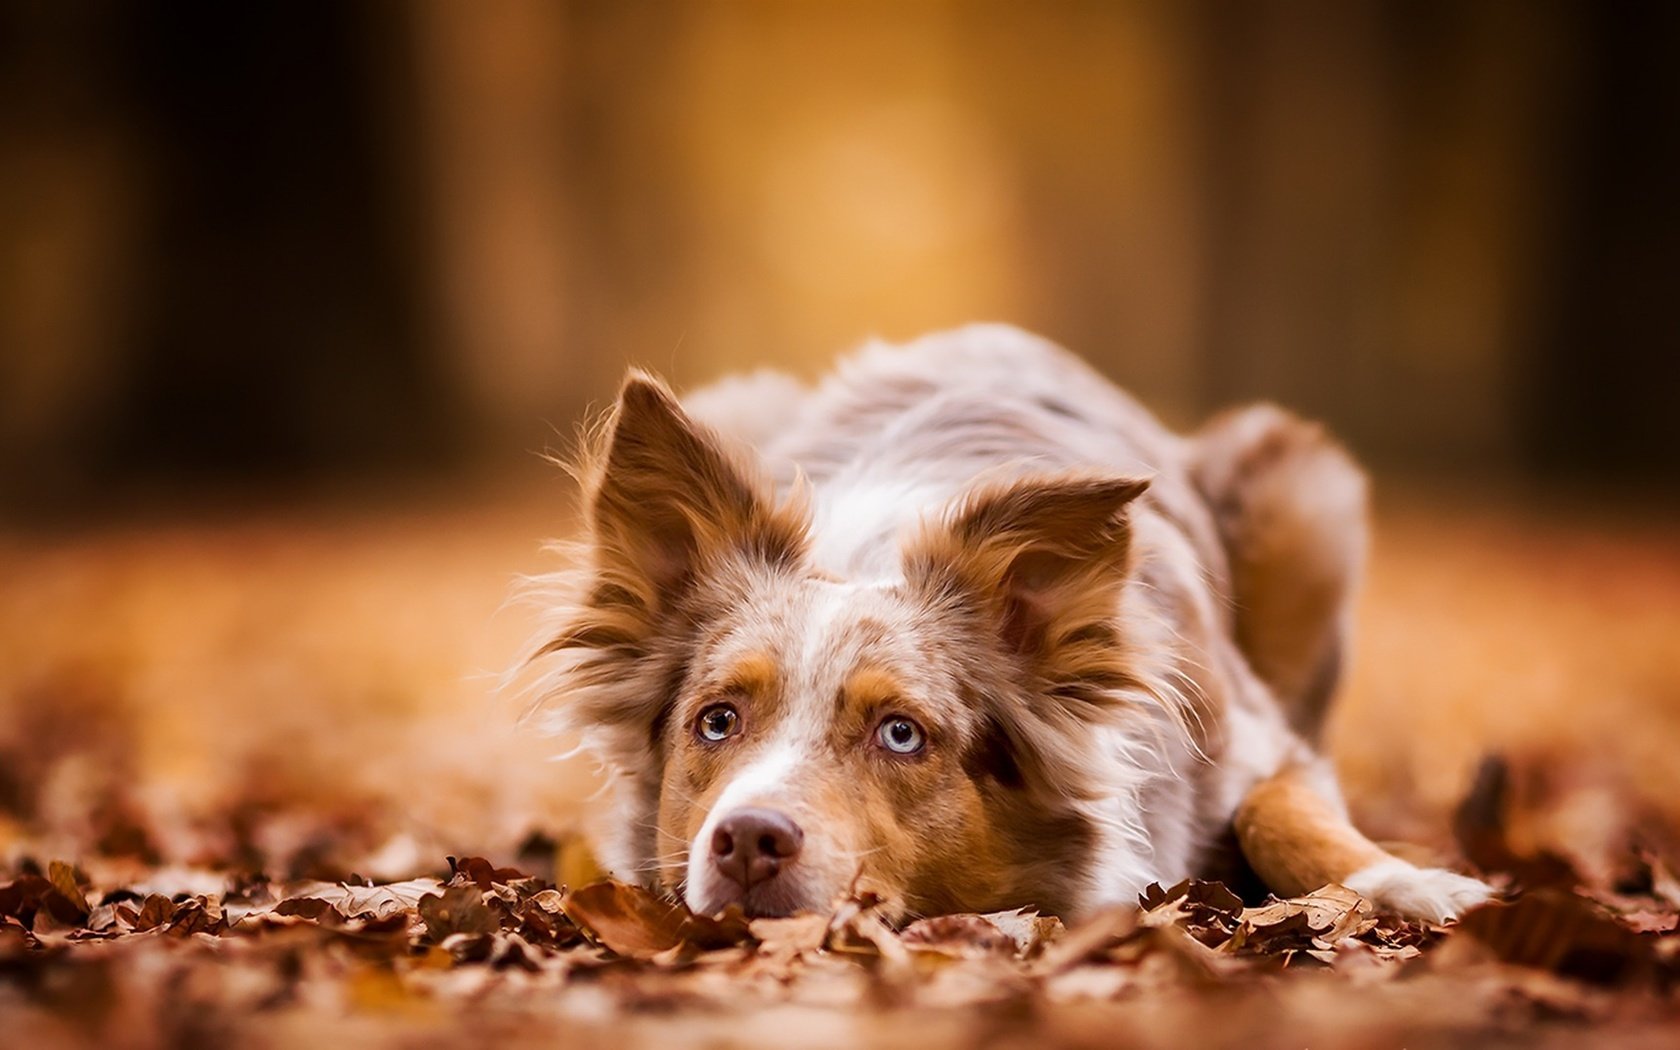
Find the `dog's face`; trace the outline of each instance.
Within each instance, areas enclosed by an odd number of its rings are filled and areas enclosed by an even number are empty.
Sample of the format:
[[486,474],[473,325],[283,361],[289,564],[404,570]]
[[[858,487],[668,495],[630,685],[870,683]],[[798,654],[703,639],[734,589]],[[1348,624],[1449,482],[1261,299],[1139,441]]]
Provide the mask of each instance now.
[[587,588],[548,650],[572,652],[570,704],[627,787],[629,862],[702,913],[737,904],[759,916],[822,908],[848,889],[873,891],[902,915],[1034,906],[1065,911],[1082,887],[1093,832],[1075,797],[1090,724],[1122,704],[1131,682],[1113,619],[1127,561],[1123,506],[1144,487],[1131,478],[1026,479],[982,489],[902,541],[902,577],[866,583],[833,578],[807,562],[804,513],[795,505],[777,507],[741,465],[651,380],[631,378],[587,482],[592,563]]
[[669,888],[683,890],[691,907],[708,913],[736,900],[758,915],[822,907],[854,881],[921,910],[1000,895],[1000,832],[973,763],[983,729],[963,695],[959,650],[966,642],[961,627],[901,588],[853,586],[797,571],[749,580],[708,623],[696,624],[690,663],[662,733],[664,768],[659,797],[659,839],[677,850],[660,874]]

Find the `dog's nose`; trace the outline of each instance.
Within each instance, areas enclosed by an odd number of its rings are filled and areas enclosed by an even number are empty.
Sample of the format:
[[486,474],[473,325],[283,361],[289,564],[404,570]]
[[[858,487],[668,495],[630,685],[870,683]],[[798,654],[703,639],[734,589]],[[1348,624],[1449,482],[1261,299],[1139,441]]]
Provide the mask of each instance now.
[[769,808],[749,807],[733,811],[720,820],[712,836],[712,859],[721,872],[740,886],[743,891],[776,875],[783,865],[798,856],[803,840],[802,828],[785,814]]

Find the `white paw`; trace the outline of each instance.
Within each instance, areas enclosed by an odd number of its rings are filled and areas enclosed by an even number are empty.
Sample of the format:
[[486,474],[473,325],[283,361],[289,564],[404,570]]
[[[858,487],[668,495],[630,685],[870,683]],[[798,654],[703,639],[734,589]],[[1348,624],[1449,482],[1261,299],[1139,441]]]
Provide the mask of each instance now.
[[1399,859],[1389,859],[1363,869],[1343,880],[1345,885],[1367,899],[1379,911],[1438,924],[1454,919],[1467,910],[1489,899],[1493,894],[1491,887],[1476,879],[1438,868],[1421,868]]

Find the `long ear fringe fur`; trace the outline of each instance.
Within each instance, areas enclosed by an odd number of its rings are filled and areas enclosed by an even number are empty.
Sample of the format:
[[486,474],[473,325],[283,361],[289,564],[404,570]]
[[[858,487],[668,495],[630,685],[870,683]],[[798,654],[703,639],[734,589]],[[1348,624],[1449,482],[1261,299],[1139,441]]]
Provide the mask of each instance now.
[[549,736],[570,738],[577,743],[566,755],[589,754],[612,775],[630,769],[646,742],[634,741],[626,731],[606,729],[595,716],[612,706],[627,682],[615,682],[606,667],[624,660],[603,659],[603,653],[561,644],[564,639],[575,637],[591,608],[590,597],[600,584],[589,504],[603,476],[617,405],[604,409],[577,427],[570,450],[546,452],[545,458],[572,478],[580,495],[576,513],[583,533],[580,538],[547,541],[542,551],[560,562],[561,567],[551,572],[517,577],[509,604],[537,610],[538,625],[510,668],[501,675],[497,690],[520,703],[520,723]]
[[[549,735],[572,738],[611,774],[639,773],[655,763],[648,730],[668,688],[650,651],[658,596],[649,591],[647,581],[619,568],[631,561],[609,548],[611,540],[593,519],[593,504],[605,477],[619,407],[614,405],[579,427],[571,454],[547,456],[578,483],[581,539],[549,541],[544,550],[561,561],[561,569],[518,579],[510,603],[538,610],[538,627],[509,670],[501,676],[498,690],[520,702],[522,723]],[[803,541],[810,517],[810,487],[801,476],[780,501],[736,442],[691,419],[690,424],[758,494],[766,516],[740,537],[749,552],[772,553],[758,548]],[[716,525],[685,504],[680,509],[699,535],[707,535]]]

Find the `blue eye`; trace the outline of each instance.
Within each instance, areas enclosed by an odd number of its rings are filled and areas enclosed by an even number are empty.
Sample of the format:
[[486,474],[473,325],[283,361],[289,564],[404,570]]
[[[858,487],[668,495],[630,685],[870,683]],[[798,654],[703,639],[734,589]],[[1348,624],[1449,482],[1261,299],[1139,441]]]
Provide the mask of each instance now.
[[876,734],[879,743],[890,752],[902,755],[911,755],[922,751],[925,745],[925,736],[923,730],[914,720],[901,716],[893,716],[884,720],[880,725]]
[[703,740],[716,743],[734,735],[739,731],[740,719],[734,708],[727,704],[715,704],[702,711],[696,722],[696,732]]

